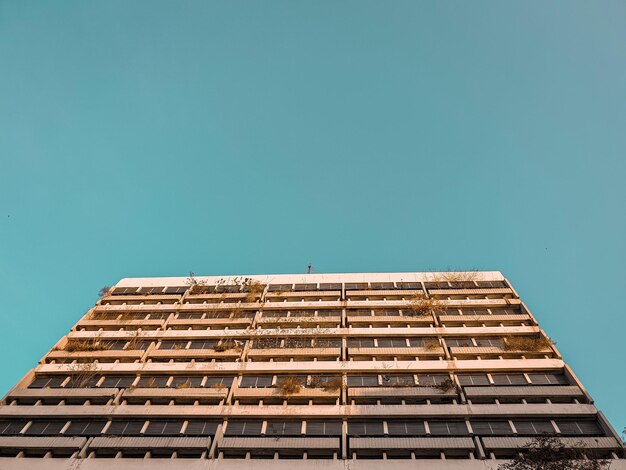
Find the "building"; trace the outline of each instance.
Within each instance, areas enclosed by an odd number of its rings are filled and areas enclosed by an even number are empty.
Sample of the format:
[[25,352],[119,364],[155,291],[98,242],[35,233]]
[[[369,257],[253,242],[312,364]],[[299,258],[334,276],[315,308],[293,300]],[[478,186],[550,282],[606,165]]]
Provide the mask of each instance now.
[[561,437],[566,446],[584,446],[586,454],[612,459],[612,468],[626,468],[622,442],[507,280],[498,272],[466,273],[323,274],[124,279],[106,293],[6,396],[0,407],[0,469],[132,469],[284,469],[371,470],[393,463],[393,469],[494,469],[535,436],[546,433]]

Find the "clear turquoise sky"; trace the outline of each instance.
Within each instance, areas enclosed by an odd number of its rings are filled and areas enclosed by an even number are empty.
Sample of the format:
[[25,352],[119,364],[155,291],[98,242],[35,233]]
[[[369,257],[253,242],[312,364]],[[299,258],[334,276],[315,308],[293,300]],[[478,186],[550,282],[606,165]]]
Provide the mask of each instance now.
[[303,1],[0,1],[0,320],[0,396],[12,386],[96,300],[98,288],[129,276],[303,272],[310,261],[317,272],[429,270],[451,268],[500,270],[510,279],[618,430],[626,426],[624,345],[626,265],[625,177],[626,165],[626,4],[622,1],[589,2]]

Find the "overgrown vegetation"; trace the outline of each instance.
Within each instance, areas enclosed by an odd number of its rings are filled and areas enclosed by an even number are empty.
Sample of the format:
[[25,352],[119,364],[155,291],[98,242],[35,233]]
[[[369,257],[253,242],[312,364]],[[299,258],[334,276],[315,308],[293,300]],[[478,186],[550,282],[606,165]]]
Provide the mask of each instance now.
[[478,276],[478,271],[458,271],[454,272],[450,271],[448,272],[442,272],[433,277],[433,282],[468,282],[476,280]]
[[98,338],[89,338],[85,339],[69,338],[64,348],[63,349],[68,352],[76,352],[93,351],[108,350],[110,346],[108,342],[104,342]]
[[444,380],[439,384],[432,386],[432,388],[435,388],[439,390],[444,393],[448,392],[449,391],[454,390],[458,392],[458,388],[456,384],[452,379],[448,378]]
[[541,436],[535,438],[522,448],[520,453],[508,463],[498,466],[499,470],[604,470],[610,468],[610,461],[605,459],[597,459],[585,452],[583,443],[576,444],[576,448],[572,448],[566,447],[560,439],[552,436]]
[[503,345],[505,350],[510,351],[519,351],[540,352],[549,349],[551,344],[549,340],[543,336],[524,336],[510,335],[506,337],[505,336]]
[[433,338],[428,338],[424,340],[424,348],[429,351],[435,350],[440,348],[440,343],[437,339]]
[[230,338],[231,339],[222,340],[212,348],[217,352],[223,352],[231,350],[234,350],[240,353],[242,350],[240,341]]
[[280,395],[291,395],[296,394],[300,391],[302,387],[302,383],[298,378],[294,377],[287,377],[275,386]]
[[111,287],[109,286],[104,286],[99,290],[98,295],[99,297],[103,297],[109,293],[111,289]]
[[427,298],[419,296],[415,296],[410,302],[408,308],[408,312],[409,316],[429,316],[441,311],[442,311],[442,305],[440,301],[436,299],[432,298]]
[[311,379],[311,387],[315,388],[319,388],[327,392],[336,391],[341,390],[343,385],[343,381],[341,377],[324,378],[317,376],[313,376]]
[[75,388],[82,388],[88,386],[92,380],[97,376],[98,370],[96,363],[91,362],[87,363],[79,363],[71,364],[68,368],[72,377],[71,379],[72,383]]

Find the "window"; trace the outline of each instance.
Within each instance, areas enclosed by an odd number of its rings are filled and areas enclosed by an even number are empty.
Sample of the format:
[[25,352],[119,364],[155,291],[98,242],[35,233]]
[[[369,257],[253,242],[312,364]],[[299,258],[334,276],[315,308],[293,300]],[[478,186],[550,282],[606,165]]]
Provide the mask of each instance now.
[[450,376],[446,375],[418,375],[418,381],[419,385],[424,386],[435,386],[443,384],[445,381],[450,380]]
[[485,374],[463,374],[458,376],[459,381],[462,386],[481,386],[490,385],[490,382]]
[[261,435],[262,424],[263,422],[259,420],[255,420],[253,421],[229,421],[224,434],[226,436],[257,436]]
[[60,387],[65,380],[67,376],[37,376],[33,382],[29,386],[29,388],[56,388]]
[[426,434],[425,426],[423,421],[387,421],[388,432],[390,436],[422,436]]
[[136,293],[139,288],[137,287],[118,287],[113,290],[112,296],[113,295],[131,295],[135,293]]
[[341,436],[342,432],[342,421],[307,421],[306,426],[306,436]]
[[413,375],[382,375],[382,386],[415,386],[415,381]]
[[314,339],[312,343],[313,347],[322,348],[336,348],[341,347],[341,339],[337,338],[321,338],[319,339]]
[[523,435],[555,434],[555,431],[550,421],[544,420],[523,421],[515,420],[514,425],[516,429],[518,434]]
[[485,309],[463,309],[461,313],[465,316],[477,316],[488,315],[488,311]]
[[336,310],[321,310],[317,312],[318,317],[324,317],[341,316],[341,312]]
[[505,282],[503,281],[476,281],[476,284],[477,282],[479,288],[503,288],[507,287]]
[[116,435],[120,436],[129,435],[139,435],[146,421],[113,421],[107,430],[106,434],[111,435]]
[[153,388],[165,388],[167,383],[169,379],[169,376],[141,376],[141,377],[137,385],[138,387]]
[[98,375],[90,375],[94,372],[90,372],[88,368],[83,375],[72,376],[68,382],[65,386],[65,388],[91,388],[95,387],[98,382],[102,377]]
[[25,433],[25,435],[34,436],[32,435],[46,436],[50,436],[59,434],[62,429],[65,425],[67,421],[63,420],[53,420],[51,421],[34,421]]
[[428,421],[429,426],[431,435],[438,436],[460,436],[469,435],[468,430],[465,421]]
[[128,342],[126,341],[120,340],[116,340],[114,341],[110,341],[106,343],[107,348],[110,350],[122,350],[126,344]]
[[351,348],[365,348],[374,347],[374,339],[370,338],[349,338],[347,342],[348,347]]
[[406,348],[407,346],[406,340],[403,338],[382,338],[378,340],[378,347],[385,348]]
[[393,282],[374,282],[370,283],[372,289],[383,290],[391,290],[395,289],[395,287]]
[[516,309],[511,308],[508,308],[504,309],[491,309],[493,315],[513,315],[520,314],[520,311]]
[[183,424],[183,420],[151,420],[144,434],[148,436],[175,436],[179,435]]
[[202,350],[203,349],[213,349],[216,344],[217,344],[217,340],[199,340],[195,341],[191,341],[190,349]]
[[81,420],[75,421],[73,420],[68,428],[64,433],[64,435],[75,436],[95,436],[100,435],[106,423],[106,420],[88,421]]
[[135,381],[135,376],[106,376],[105,379],[101,385],[101,388],[123,388],[128,387]]
[[317,284],[295,284],[294,287],[294,291],[316,291],[317,289]]
[[604,433],[596,421],[582,421],[560,420],[555,420],[556,423],[562,435],[601,435]]
[[334,290],[339,291],[343,288],[341,283],[320,283],[319,288],[321,290],[332,291]]
[[162,350],[174,350],[185,349],[188,343],[188,341],[162,341],[160,346],[159,349]]
[[302,422],[300,421],[268,421],[265,434],[269,436],[271,435],[286,436],[298,436],[301,434]]
[[473,347],[474,345],[470,338],[447,338],[445,339],[447,347]]
[[350,387],[367,387],[378,386],[378,376],[374,375],[369,376],[347,376],[347,385]]
[[568,381],[564,374],[544,373],[546,374],[528,374],[532,384],[539,385],[567,385]]
[[498,338],[477,338],[476,340],[477,346],[482,347],[493,347],[500,348],[502,345],[502,340]]
[[520,374],[492,374],[493,382],[497,385],[527,385],[528,383],[524,375]]
[[408,290],[422,290],[422,287],[420,282],[398,282],[397,285],[399,289]]
[[384,435],[383,421],[372,421],[360,420],[358,421],[348,421],[348,435],[353,436],[380,436]]
[[348,290],[366,290],[368,287],[368,283],[345,283],[345,289]]
[[164,292],[164,294],[181,294],[185,292],[186,292],[187,288],[186,286],[180,286],[178,287],[167,287]]
[[262,388],[271,387],[272,383],[273,376],[254,376],[246,375],[242,377],[240,387],[251,387]]
[[292,288],[292,284],[276,284],[272,285],[269,285],[268,290],[268,292],[275,292],[290,291]]
[[284,348],[307,348],[311,347],[312,343],[312,339],[310,338],[289,337],[284,339]]
[[188,425],[185,431],[185,435],[192,436],[211,436],[215,435],[217,428],[222,421],[210,420],[189,420]]
[[500,420],[496,421],[471,421],[471,424],[474,434],[483,436],[487,436],[491,435],[500,436],[510,435],[514,433],[513,432],[508,422],[504,420]]
[[139,293],[144,294],[159,294],[163,292],[164,287],[144,287],[139,290]]
[[[409,342],[411,347],[425,347],[426,343],[424,338],[409,338]],[[437,338],[433,338],[429,341],[429,343],[431,342],[436,343],[437,347],[439,344]]]
[[173,388],[195,388],[200,387],[203,377],[201,376],[175,376],[172,381],[170,385]]
[[0,420],[0,435],[18,435],[27,423],[27,421],[25,420]]
[[204,387],[217,387],[221,386],[230,387],[233,380],[233,376],[208,376]]

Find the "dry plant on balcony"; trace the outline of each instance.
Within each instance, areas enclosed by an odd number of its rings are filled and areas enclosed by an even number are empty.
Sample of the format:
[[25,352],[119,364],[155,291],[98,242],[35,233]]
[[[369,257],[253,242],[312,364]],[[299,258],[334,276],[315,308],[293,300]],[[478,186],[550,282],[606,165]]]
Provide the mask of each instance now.
[[295,377],[288,377],[282,381],[275,386],[275,388],[280,395],[293,395],[299,393],[302,387],[301,381]]
[[550,348],[551,344],[547,338],[543,336],[522,336],[510,335],[505,337],[503,345],[505,350],[510,351],[518,351],[541,352]]
[[188,379],[184,382],[180,383],[175,386],[176,389],[185,389],[192,388],[194,387],[190,380]]
[[186,282],[189,286],[189,293],[193,295],[206,294],[211,292],[212,288],[206,285],[206,281],[202,280],[198,280],[195,276],[194,272],[190,272]]
[[321,377],[317,376],[313,376],[310,383],[312,388],[319,388],[327,392],[336,391],[341,390],[343,385],[343,381],[341,377],[333,377],[326,380]]
[[442,311],[441,301],[433,298],[426,298],[419,296],[415,296],[417,297],[412,298],[409,304],[408,308],[408,312],[409,316],[429,316],[441,311]]
[[249,278],[244,279],[239,281],[240,284],[243,290],[247,294],[245,300],[248,304],[254,302],[259,299],[265,288],[265,285],[253,279]]
[[476,280],[478,276],[478,271],[466,271],[464,272],[442,272],[432,277],[432,282],[470,282]]
[[143,332],[141,331],[136,331],[130,338],[127,346],[126,349],[129,350],[140,349],[138,348],[142,345],[140,344],[145,341],[145,336]]
[[213,347],[214,351],[219,352],[223,352],[233,350],[237,352],[241,352],[242,350],[240,341],[232,339],[228,339],[221,341]]
[[440,348],[440,343],[437,339],[433,338],[428,338],[424,340],[423,347],[428,351],[432,351]]
[[80,363],[70,364],[68,368],[72,377],[72,382],[77,385],[78,388],[82,388],[88,385],[91,380],[96,376],[98,372],[98,368],[96,363],[92,362],[86,363]]
[[111,288],[110,286],[104,286],[99,290],[98,295],[99,297],[103,297],[107,295],[110,292]]
[[541,436],[533,439],[526,445],[521,450],[511,461],[498,467],[499,470],[604,470],[610,468],[610,460],[604,459],[597,459],[585,452],[585,444],[582,442],[574,444],[575,448],[568,447],[558,438],[550,436]]
[[89,338],[85,339],[69,338],[63,350],[70,352],[81,352],[94,351],[109,350],[109,343],[103,341],[97,338]]
[[431,387],[439,390],[444,393],[445,393],[452,390],[458,391],[458,388],[456,384],[452,379],[448,378],[447,378],[440,383]]

